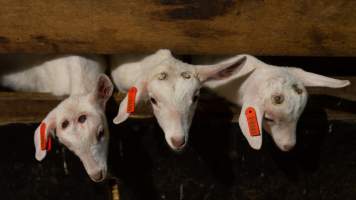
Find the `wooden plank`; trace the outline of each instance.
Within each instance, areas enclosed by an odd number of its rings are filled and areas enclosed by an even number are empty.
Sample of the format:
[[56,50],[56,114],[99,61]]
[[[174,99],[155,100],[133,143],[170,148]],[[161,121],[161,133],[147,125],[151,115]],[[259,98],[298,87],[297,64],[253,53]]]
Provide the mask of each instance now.
[[225,54],[248,53],[256,55],[351,56],[356,56],[356,1],[342,0],[337,1],[329,0],[317,0],[313,1],[303,0],[284,1],[274,0],[265,1],[257,0],[244,1],[240,0],[141,0],[122,1],[112,0],[101,1],[93,0],[52,1],[40,0],[23,1],[18,0],[0,0],[0,52],[63,53],[126,53],[151,52],[160,48],[168,48],[179,54]]
[[[55,107],[55,106],[66,97],[55,97],[49,94],[38,93],[12,92],[0,92],[0,108],[1,112],[0,117],[0,125],[12,123],[36,123],[41,121],[49,111]],[[348,87],[340,89],[316,88],[308,88],[310,96],[308,104],[304,114],[308,119],[312,120],[319,117],[322,112],[325,112],[329,120],[333,120],[356,121],[356,87],[352,85]],[[196,114],[200,118],[212,118],[225,120],[229,120],[236,123],[240,112],[239,108],[211,94],[204,91],[201,96],[198,108]],[[142,119],[153,118],[149,101],[139,106],[138,112],[131,116],[131,118]],[[108,103],[108,112],[111,115],[115,115],[119,104],[124,97],[124,94],[115,92],[113,100]],[[356,82],[356,77],[335,77],[342,79],[348,79],[352,82]]]
[[20,92],[22,93],[6,92],[0,92],[0,108],[1,112],[0,117],[0,125],[12,123],[28,123],[39,122],[45,117],[47,113],[57,105],[61,98],[52,96],[52,95],[40,93],[26,93]]
[[[51,110],[62,101],[65,97],[57,97],[50,94],[43,93],[21,92],[0,92],[0,108],[1,112],[0,117],[0,125],[15,123],[36,123],[41,121],[47,114]],[[109,103],[108,108],[109,112],[117,112],[118,107],[118,103],[124,98],[124,94],[116,93],[114,96],[114,101]],[[139,113],[131,116],[131,118],[135,118],[139,119],[144,118],[148,118],[152,117],[149,106],[141,106]]]

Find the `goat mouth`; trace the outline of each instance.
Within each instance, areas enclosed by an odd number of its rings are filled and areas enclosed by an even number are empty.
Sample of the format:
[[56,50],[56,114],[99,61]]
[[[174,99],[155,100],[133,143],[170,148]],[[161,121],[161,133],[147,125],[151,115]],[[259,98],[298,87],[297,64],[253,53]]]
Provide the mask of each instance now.
[[91,175],[89,176],[91,180],[98,183],[99,182],[100,182],[104,181],[106,177],[106,173],[103,171],[100,172],[94,175]]
[[287,152],[291,151],[294,147],[294,145],[279,145],[278,147],[281,151],[286,152]]
[[187,141],[185,141],[184,144],[178,147],[174,146],[170,146],[171,149],[176,153],[180,153],[184,151],[185,149],[185,148]]

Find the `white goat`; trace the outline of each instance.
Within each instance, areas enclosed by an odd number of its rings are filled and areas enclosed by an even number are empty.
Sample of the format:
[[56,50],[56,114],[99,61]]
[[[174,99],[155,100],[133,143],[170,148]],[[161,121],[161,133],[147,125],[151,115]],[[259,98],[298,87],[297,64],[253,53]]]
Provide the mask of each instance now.
[[[130,88],[135,87],[137,91],[135,103],[150,100],[152,105],[154,114],[158,122],[165,134],[165,138],[168,144],[173,150],[178,151],[182,150],[187,143],[189,130],[196,107],[200,89],[203,82],[209,79],[218,79],[223,77],[226,71],[232,71],[231,66],[235,68],[244,62],[244,58],[234,58],[225,62],[214,65],[204,66],[187,64],[173,57],[169,50],[159,50],[155,53],[145,57],[140,57],[128,59],[121,56],[112,56],[112,77],[115,84],[120,91],[127,92]],[[121,102],[117,117],[114,119],[114,123],[118,124],[126,120],[131,112],[127,112],[128,102],[128,94],[125,99]],[[132,60],[128,64],[127,60]]]
[[[262,126],[272,137],[277,146],[283,151],[288,151],[294,147],[296,143],[296,130],[297,122],[307,102],[307,92],[304,86],[311,87],[323,87],[338,88],[345,87],[351,83],[347,80],[339,80],[304,71],[300,68],[286,67],[279,67],[266,64],[254,57],[249,55],[239,55],[234,57],[236,59],[246,57],[246,62],[224,79],[220,80],[213,80],[205,83],[205,86],[211,89],[219,95],[229,101],[242,107],[239,119],[239,125],[250,146],[255,149],[260,149],[262,144]],[[198,57],[194,57],[192,63],[206,63],[210,58]]]
[[63,56],[53,57],[29,55],[25,56],[18,56],[0,57],[0,64],[2,68],[13,69],[22,69],[17,72],[8,72],[1,75],[1,84],[14,90],[21,91],[47,92],[57,95],[70,95],[48,114],[39,127],[35,130],[34,140],[36,152],[35,157],[39,162],[46,156],[48,145],[50,145],[51,137],[56,137],[63,144],[80,158],[88,174],[93,181],[98,182],[106,178],[107,170],[107,157],[109,134],[108,127],[105,115],[105,106],[107,101],[112,94],[113,86],[109,78],[103,73],[105,69],[104,60],[97,56],[88,57],[78,56]]

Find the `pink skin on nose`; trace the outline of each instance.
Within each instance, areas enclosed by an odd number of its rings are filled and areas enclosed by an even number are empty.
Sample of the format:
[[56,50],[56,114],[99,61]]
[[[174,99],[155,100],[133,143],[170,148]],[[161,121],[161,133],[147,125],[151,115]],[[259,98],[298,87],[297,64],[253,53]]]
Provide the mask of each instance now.
[[295,145],[290,144],[286,144],[282,146],[281,150],[283,151],[287,151],[291,150],[294,146]]
[[94,160],[94,159],[90,153],[86,153],[79,156],[83,163],[85,168],[88,173],[89,177],[94,181],[96,182],[100,182],[104,180],[106,175],[105,171],[99,167],[97,161]]
[[173,137],[172,136],[171,141],[174,147],[178,148],[178,149],[184,146],[185,142],[185,141],[184,137]]
[[93,181],[98,182],[102,181],[103,179],[103,173],[100,169],[100,171],[94,174],[91,174],[90,176]]
[[[170,139],[173,146],[178,149],[182,148],[185,144],[185,138],[184,136],[182,137],[171,137]],[[169,112],[169,119],[171,119],[173,121],[180,121],[181,114],[177,111],[173,111]],[[176,134],[179,135],[183,135],[181,134]]]

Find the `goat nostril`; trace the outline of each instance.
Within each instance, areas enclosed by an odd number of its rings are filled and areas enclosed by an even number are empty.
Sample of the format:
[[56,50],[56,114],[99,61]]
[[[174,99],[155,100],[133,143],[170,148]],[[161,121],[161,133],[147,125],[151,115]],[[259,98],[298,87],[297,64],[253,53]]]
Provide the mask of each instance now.
[[97,140],[100,141],[104,136],[104,130],[102,130],[98,132],[97,136]]
[[184,138],[171,138],[171,141],[174,147],[179,148],[181,148],[185,143],[185,142]]
[[293,147],[293,145],[287,144],[285,145],[283,145],[283,149],[284,151],[288,151],[292,149]]

